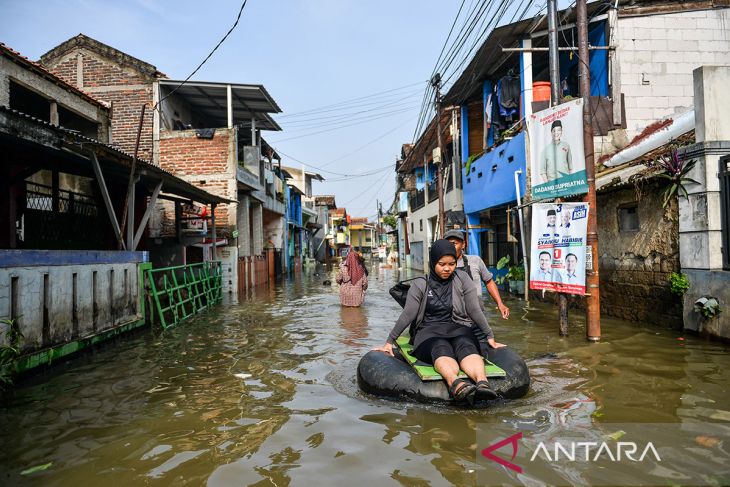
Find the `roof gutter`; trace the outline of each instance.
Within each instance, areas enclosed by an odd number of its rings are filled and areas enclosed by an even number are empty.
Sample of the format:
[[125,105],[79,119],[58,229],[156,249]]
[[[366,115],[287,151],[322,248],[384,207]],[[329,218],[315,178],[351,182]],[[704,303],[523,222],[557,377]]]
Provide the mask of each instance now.
[[612,167],[621,165],[636,159],[651,151],[664,145],[695,128],[695,113],[693,109],[673,119],[672,123],[645,138],[638,143],[616,153],[603,163],[607,167]]

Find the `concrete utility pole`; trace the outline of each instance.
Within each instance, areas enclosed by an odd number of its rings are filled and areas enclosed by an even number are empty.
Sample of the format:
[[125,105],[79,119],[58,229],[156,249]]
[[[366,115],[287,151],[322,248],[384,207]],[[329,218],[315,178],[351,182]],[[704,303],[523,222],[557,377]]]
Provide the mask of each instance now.
[[441,77],[439,73],[436,73],[431,80],[431,84],[435,89],[435,103],[437,123],[436,122],[437,137],[440,159],[437,165],[438,205],[439,236],[442,237],[445,233],[444,205],[443,170],[444,150],[441,131],[441,115],[442,111],[441,100]]
[[[547,18],[548,22],[549,62],[549,68],[551,88],[551,106],[557,106],[560,102],[561,85],[559,63],[559,55],[557,11],[557,0],[548,0],[547,5],[548,13]],[[559,321],[559,336],[568,336],[568,296],[564,293],[558,293]]]
[[595,182],[594,147],[590,103],[590,83],[587,9],[586,0],[576,0],[578,46],[579,50],[578,54],[580,82],[580,93],[584,101],[583,111],[584,125],[584,139],[586,174],[588,185],[588,193],[585,198],[589,208],[587,227],[587,242],[591,249],[591,268],[586,270],[586,286],[588,293],[586,304],[586,336],[588,341],[599,341],[601,336],[600,323],[600,305],[599,282],[597,217],[596,212],[597,206]]
[[560,77],[558,44],[557,0],[548,0],[547,6],[548,14],[548,30],[549,52],[549,67],[551,87],[551,106],[559,105],[560,101],[561,83]]

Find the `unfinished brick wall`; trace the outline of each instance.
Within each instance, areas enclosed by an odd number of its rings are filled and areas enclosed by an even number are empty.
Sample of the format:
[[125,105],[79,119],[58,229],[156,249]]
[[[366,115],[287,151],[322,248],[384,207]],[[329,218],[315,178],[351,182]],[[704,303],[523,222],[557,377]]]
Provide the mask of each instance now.
[[[195,130],[175,131],[163,131],[160,135],[160,167],[204,190],[227,199],[238,200],[234,184],[232,189],[231,180],[235,181],[236,177],[230,165],[232,146],[232,131],[228,129],[216,129],[213,139],[198,138]],[[220,235],[227,237],[230,233],[230,228],[236,222],[235,206],[231,208],[226,204],[221,204],[216,207],[216,226]],[[167,215],[167,218],[174,218],[174,215]]]
[[152,88],[155,78],[133,67],[122,65],[118,60],[110,59],[86,49],[78,48],[62,56],[55,58],[43,58],[43,63],[48,69],[71,84],[81,89],[98,99],[112,104],[112,143],[130,153],[134,152],[142,104],[148,104],[140,140],[139,157],[148,161],[152,160],[153,115],[151,111],[153,96]]

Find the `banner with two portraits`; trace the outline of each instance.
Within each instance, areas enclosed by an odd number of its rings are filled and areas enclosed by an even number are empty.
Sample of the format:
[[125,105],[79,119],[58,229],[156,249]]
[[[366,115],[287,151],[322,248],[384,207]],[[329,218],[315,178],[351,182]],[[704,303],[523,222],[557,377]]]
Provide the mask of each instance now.
[[532,239],[530,277],[530,289],[545,290],[581,295],[585,294],[587,222],[589,209],[587,203],[534,204],[532,208]]

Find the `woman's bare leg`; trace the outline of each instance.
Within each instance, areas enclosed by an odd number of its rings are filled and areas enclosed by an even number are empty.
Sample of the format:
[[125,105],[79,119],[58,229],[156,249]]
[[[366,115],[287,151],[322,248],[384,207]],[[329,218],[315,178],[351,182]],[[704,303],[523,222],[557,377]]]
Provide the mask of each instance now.
[[443,377],[446,382],[448,387],[451,387],[452,383],[457,377],[459,370],[459,364],[453,358],[445,356],[437,358],[434,362],[434,369]]
[[[471,354],[462,359],[460,364],[461,368],[475,383],[480,381],[487,380],[485,372],[484,361],[480,355],[476,354]],[[457,373],[458,375],[458,368]]]

